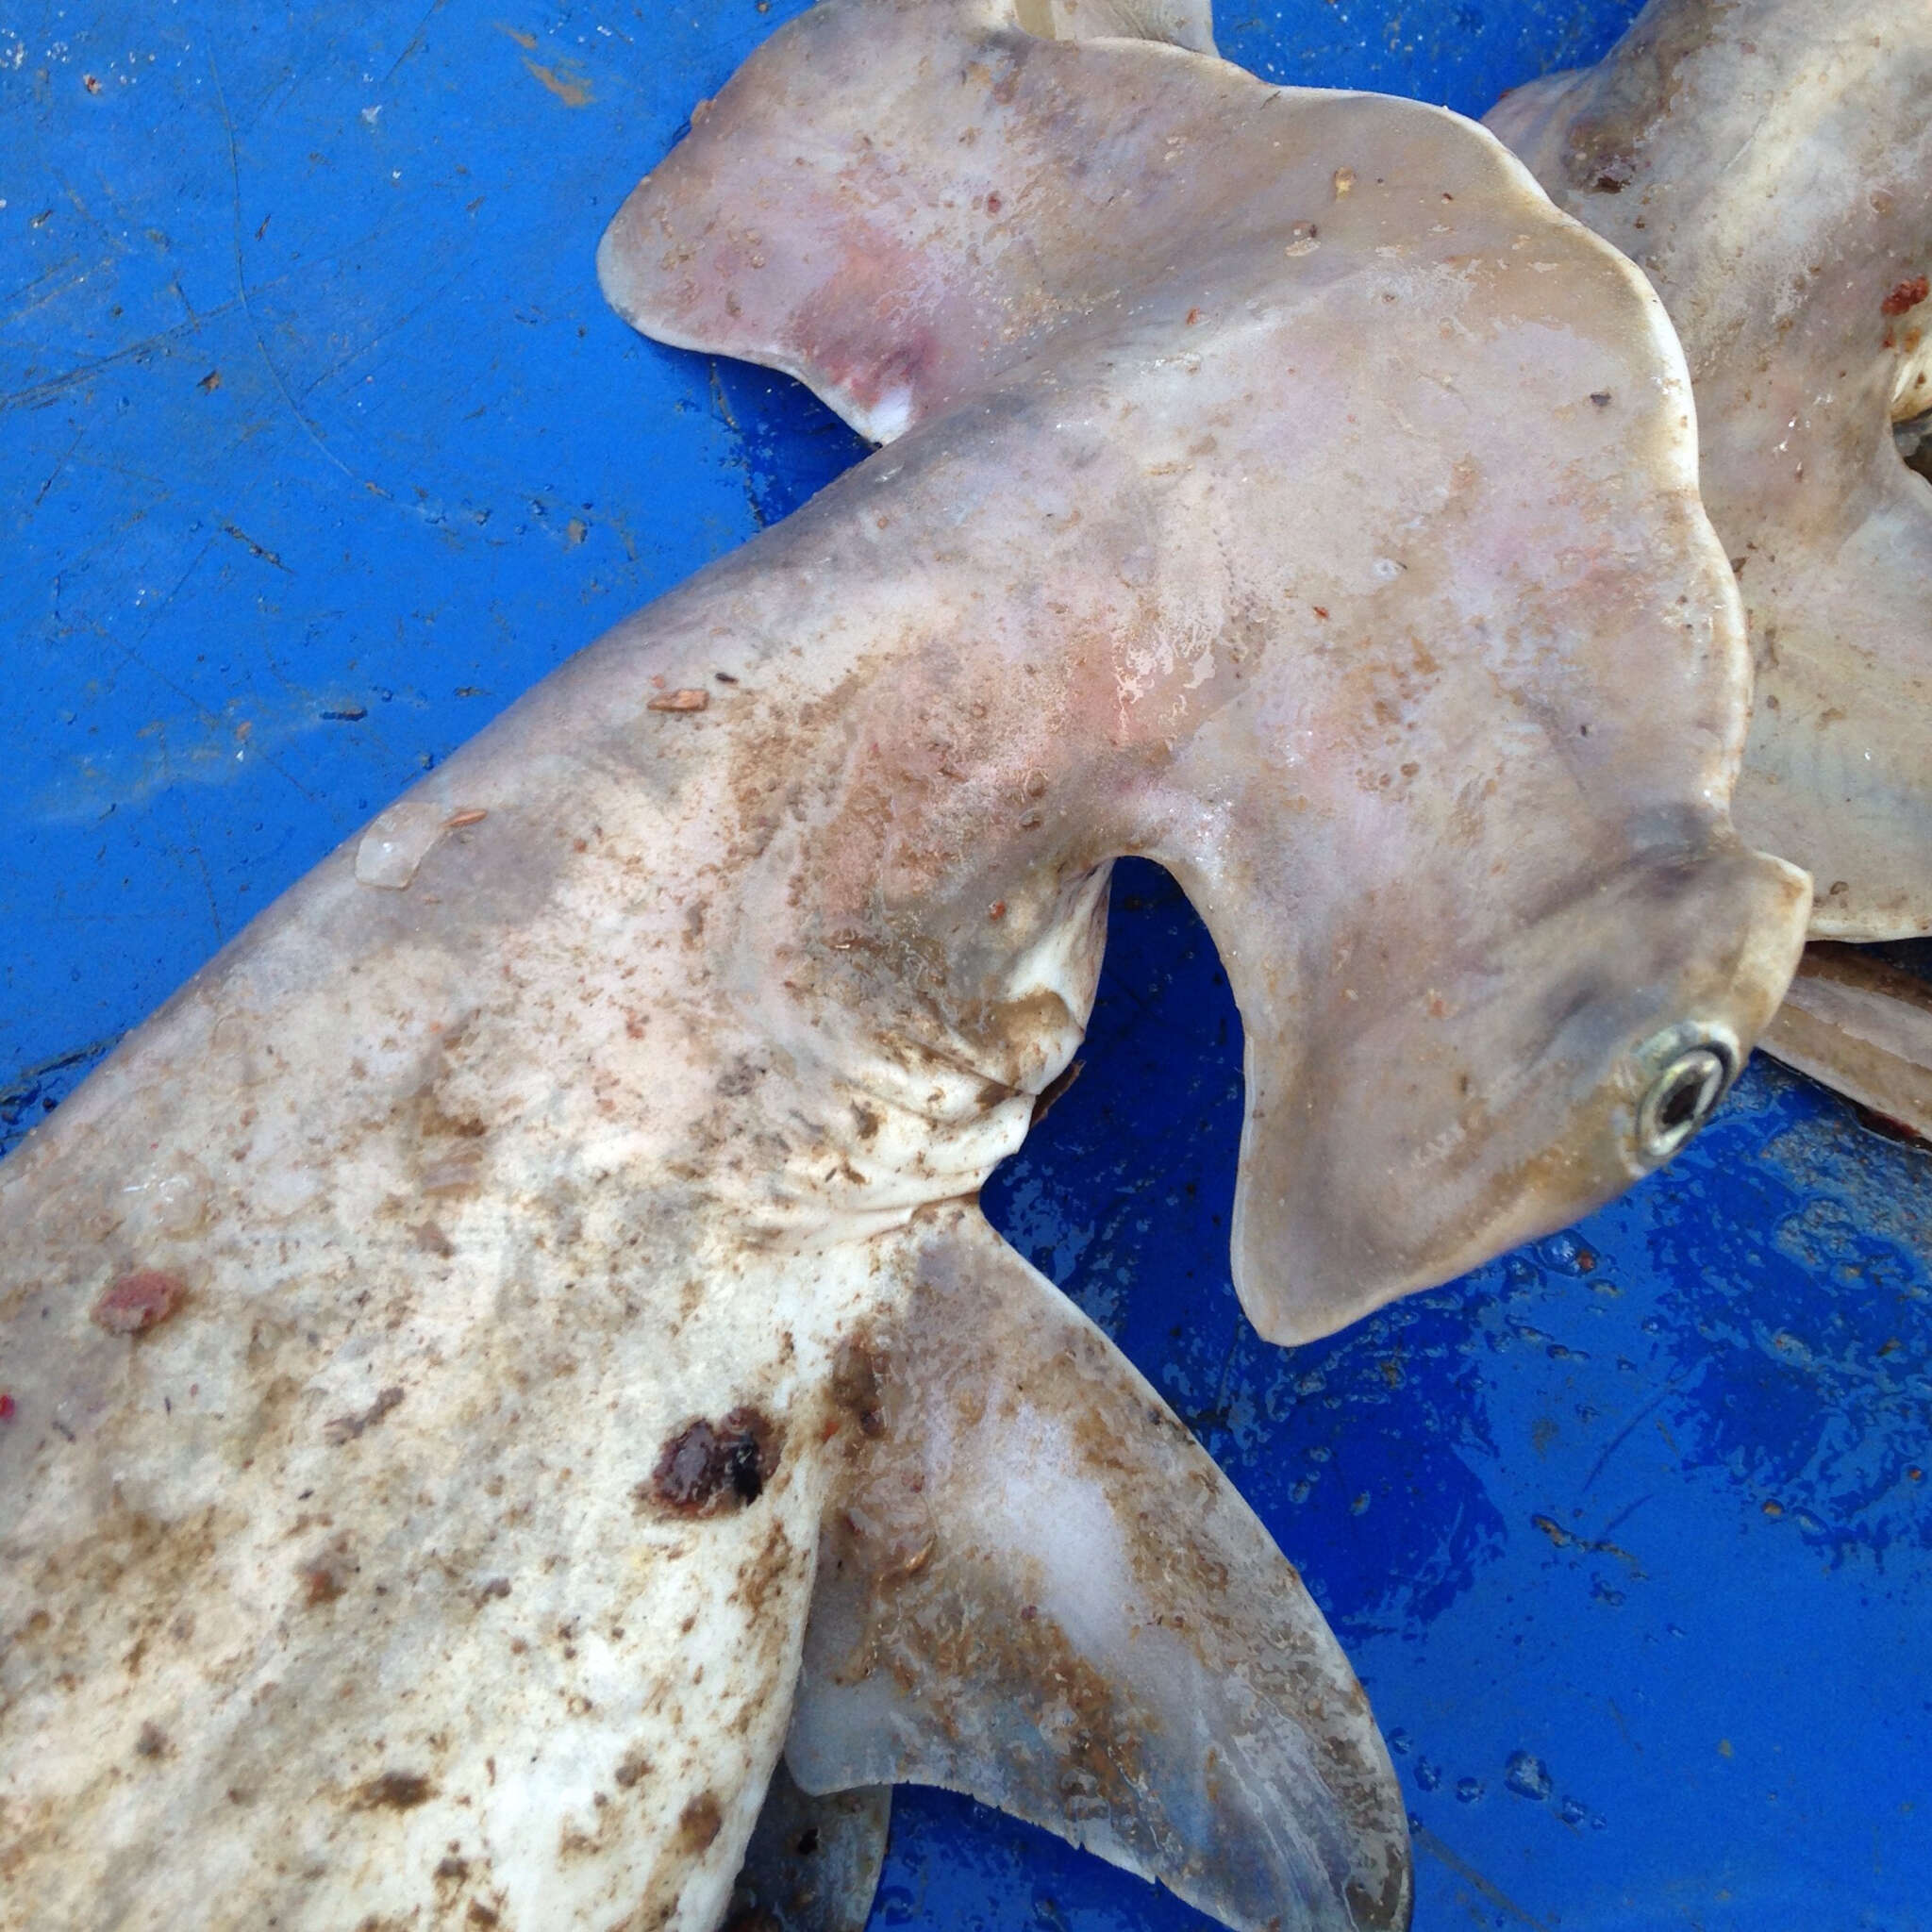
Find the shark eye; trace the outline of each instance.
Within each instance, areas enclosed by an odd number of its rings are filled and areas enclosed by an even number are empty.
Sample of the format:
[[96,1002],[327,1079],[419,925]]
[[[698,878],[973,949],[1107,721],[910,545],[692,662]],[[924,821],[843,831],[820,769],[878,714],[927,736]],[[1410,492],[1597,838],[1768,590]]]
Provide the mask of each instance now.
[[1682,1044],[1652,1080],[1638,1108],[1638,1138],[1643,1158],[1657,1164],[1677,1151],[1707,1122],[1730,1083],[1737,1061],[1726,1041],[1708,1040],[1695,1044]]

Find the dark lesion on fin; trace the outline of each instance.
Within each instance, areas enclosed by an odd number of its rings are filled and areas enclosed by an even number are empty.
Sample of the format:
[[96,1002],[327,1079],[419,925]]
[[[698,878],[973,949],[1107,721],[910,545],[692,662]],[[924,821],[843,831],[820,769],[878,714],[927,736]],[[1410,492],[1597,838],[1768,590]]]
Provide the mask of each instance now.
[[772,1779],[724,1921],[724,1932],[864,1932],[886,1851],[890,1820],[890,1789],[866,1787],[819,1797],[802,1791],[781,1760]]
[[665,1440],[650,1478],[633,1491],[638,1505],[687,1516],[707,1516],[745,1507],[758,1501],[779,1466],[784,1431],[757,1408],[743,1405],[729,1411],[715,1424],[703,1416],[691,1419]]

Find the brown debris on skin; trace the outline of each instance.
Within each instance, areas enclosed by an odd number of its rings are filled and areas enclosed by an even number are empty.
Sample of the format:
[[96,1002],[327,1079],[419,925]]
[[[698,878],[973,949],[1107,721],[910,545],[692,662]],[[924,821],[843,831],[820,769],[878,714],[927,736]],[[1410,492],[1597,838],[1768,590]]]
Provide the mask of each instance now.
[[708,708],[709,692],[701,688],[687,688],[660,693],[650,698],[645,708],[650,711],[663,713],[688,713],[703,711]]
[[1899,282],[1881,304],[1881,313],[1889,319],[1896,319],[1926,300],[1928,292],[1932,292],[1932,284],[1926,275],[1922,275],[1907,280]]
[[882,1405],[882,1370],[885,1358],[871,1336],[861,1335],[843,1339],[835,1354],[830,1391],[833,1402],[856,1420],[862,1435],[875,1440],[887,1432]]
[[346,1587],[342,1565],[338,1558],[331,1557],[311,1561],[298,1569],[297,1574],[302,1586],[302,1601],[305,1607],[314,1608],[336,1601],[342,1595]]
[[684,1849],[692,1854],[701,1853],[708,1848],[716,1839],[722,1827],[723,1816],[719,1801],[713,1792],[706,1790],[691,1798],[683,1808],[679,1821],[679,1840]]
[[391,1770],[360,1786],[356,1794],[356,1804],[362,1808],[412,1809],[427,1801],[433,1794],[433,1786],[426,1776],[413,1772]]
[[341,1446],[358,1438],[369,1428],[378,1424],[405,1400],[405,1391],[399,1386],[391,1386],[381,1391],[368,1408],[360,1414],[336,1418],[325,1425],[324,1438],[333,1446]]
[[119,1277],[97,1300],[91,1319],[108,1333],[134,1336],[148,1332],[172,1317],[178,1309],[186,1296],[186,1286],[179,1276],[163,1271],[150,1269],[134,1271]]

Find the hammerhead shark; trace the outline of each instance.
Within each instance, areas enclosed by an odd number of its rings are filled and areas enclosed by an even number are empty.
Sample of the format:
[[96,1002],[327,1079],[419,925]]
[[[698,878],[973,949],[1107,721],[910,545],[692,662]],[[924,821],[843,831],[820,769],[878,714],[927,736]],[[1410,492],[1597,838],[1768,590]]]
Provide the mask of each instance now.
[[1701,491],[1740,579],[1755,658],[1756,705],[1736,801],[1740,828],[1815,874],[1811,952],[1763,1044],[1775,1055],[1921,1136],[1932,1138],[1932,989],[1847,943],[1932,937],[1932,12],[1919,0],[1653,0],[1595,68],[1546,76],[1504,97],[1488,119],[1565,209],[1631,255],[1666,302],[1690,365],[1701,425]]
[[[1205,8],[1012,0],[828,0],[761,47],[621,210],[599,261],[619,309],[657,336],[790,368],[885,446],[797,513],[624,624],[530,693],[257,919],[0,1166],[0,1339],[20,1412],[0,1440],[0,1926],[711,1927],[784,1910],[733,1892],[782,1751],[786,1807],[909,1779],[963,1790],[1165,1884],[1240,1932],[1406,1925],[1411,1887],[1402,1798],[1360,1689],[1293,1569],[1176,1418],[1105,1337],[988,1226],[976,1194],[1074,1055],[1095,992],[1112,859],[1144,854],[1180,880],[1220,947],[1247,1032],[1234,1275],[1260,1332],[1297,1342],[1578,1217],[1667,1158],[1707,1116],[1783,993],[1806,930],[1807,879],[1730,830],[1748,674],[1737,592],[1699,504],[1687,374],[1656,296],[1477,126],[1415,103],[1268,86],[1212,55]],[[884,1805],[858,1797],[833,1837],[875,1845]]]

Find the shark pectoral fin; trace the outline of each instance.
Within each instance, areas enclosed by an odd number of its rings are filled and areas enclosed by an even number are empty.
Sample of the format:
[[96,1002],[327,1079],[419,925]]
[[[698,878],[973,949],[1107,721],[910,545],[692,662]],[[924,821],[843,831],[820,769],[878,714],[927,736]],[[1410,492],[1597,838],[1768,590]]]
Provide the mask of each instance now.
[[1361,1690],[1296,1573],[1203,1450],[1108,1340],[993,1233],[975,1209],[955,1208],[932,1216],[915,1232],[904,1319],[893,1330],[852,1339],[834,1387],[846,1411],[847,1476],[834,1477],[787,1760],[807,1790],[911,1780],[963,1790],[1169,1888],[1240,1932],[1406,1926],[1410,1909],[1409,1857],[1402,1797]]
[[724,1925],[732,1932],[864,1932],[885,1853],[891,1796],[886,1787],[864,1787],[816,1797],[803,1792],[781,1760],[772,1779],[739,1875]]

